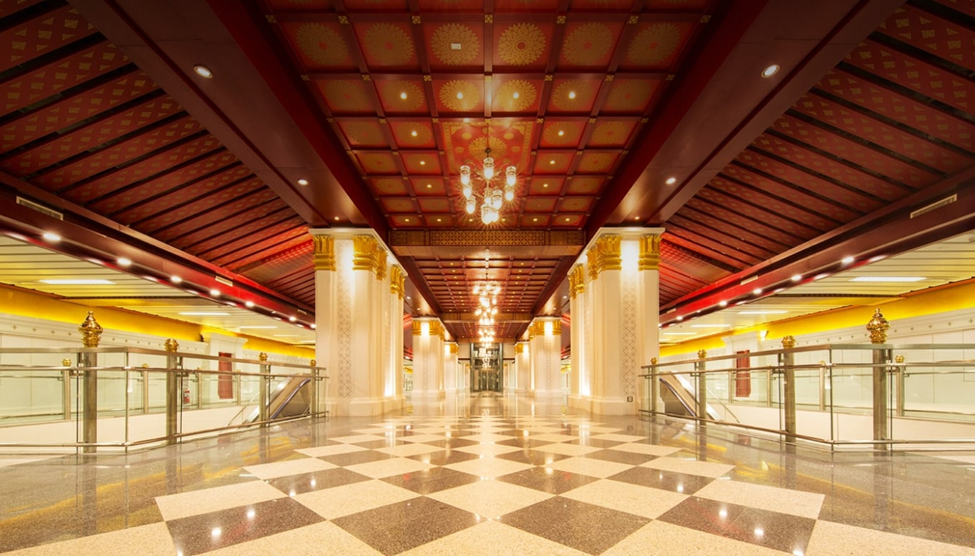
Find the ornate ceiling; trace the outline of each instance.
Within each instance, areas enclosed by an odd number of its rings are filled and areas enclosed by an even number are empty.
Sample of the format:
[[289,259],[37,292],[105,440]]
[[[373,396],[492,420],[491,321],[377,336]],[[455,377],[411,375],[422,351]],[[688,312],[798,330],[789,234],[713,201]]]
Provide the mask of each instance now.
[[[472,285],[486,278],[503,285],[501,337],[516,337],[533,314],[557,311],[564,274],[597,228],[604,226],[663,226],[661,304],[668,317],[716,306],[717,291],[734,292],[742,278],[778,269],[787,275],[823,267],[816,257],[837,249],[894,247],[881,238],[864,247],[866,234],[954,192],[969,207],[975,152],[972,145],[975,0],[848,1],[808,6],[776,1],[740,3],[700,0],[379,1],[269,0],[159,4],[137,1],[31,0],[0,4],[0,130],[0,195],[24,197],[64,212],[71,222],[108,229],[124,241],[230,278],[309,315],[315,303],[309,227],[370,226],[386,239],[426,302],[412,311],[442,315],[454,337],[474,337]],[[499,167],[518,167],[517,197],[490,229],[465,213],[457,176],[461,164],[479,165],[488,146]],[[926,221],[910,220],[895,235],[932,241]],[[191,71],[198,62],[212,67],[216,78],[203,81]],[[783,64],[779,75],[765,80],[757,74],[771,61]]]

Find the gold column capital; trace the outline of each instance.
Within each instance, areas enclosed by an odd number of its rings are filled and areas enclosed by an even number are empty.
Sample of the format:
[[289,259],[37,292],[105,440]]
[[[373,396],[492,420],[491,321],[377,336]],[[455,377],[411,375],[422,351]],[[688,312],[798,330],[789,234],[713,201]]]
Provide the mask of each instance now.
[[543,320],[539,319],[533,321],[529,326],[529,339],[536,337],[545,335],[545,322],[552,322],[552,336],[556,336],[561,335],[561,320]]
[[639,263],[638,268],[640,271],[647,270],[659,270],[660,256],[661,236],[654,234],[640,237],[639,244],[640,248]]
[[592,280],[596,280],[601,272],[605,270],[621,270],[621,243],[622,237],[619,235],[604,235],[595,240],[593,245],[587,252],[587,262],[590,278]]
[[70,359],[66,358],[62,359],[62,366],[66,367],[70,367],[72,363]]
[[335,245],[335,237],[324,235],[313,235],[313,263],[315,270],[336,271]]
[[866,327],[870,335],[871,344],[881,344],[886,343],[887,337],[887,331],[889,328],[889,322],[883,315],[880,309],[876,309],[872,319],[868,323]]
[[570,298],[573,299],[578,295],[586,293],[585,292],[584,269],[582,264],[575,264],[572,268],[568,276],[570,289],[569,290]]
[[165,351],[170,352],[177,352],[179,348],[179,344],[177,340],[172,338],[168,338],[164,343]]
[[386,275],[387,265],[386,261],[387,255],[386,251],[380,243],[375,237],[368,235],[358,235],[353,237],[353,270],[371,270],[376,276],[377,280],[383,280]]
[[520,354],[524,353],[528,351],[528,344],[521,342],[515,344],[515,352],[516,354]]
[[448,344],[449,346],[449,350],[450,354],[455,355],[459,353],[459,348],[458,344],[454,343]]
[[392,265],[390,272],[390,293],[398,295],[399,299],[403,299],[405,294],[405,275],[399,265]]
[[428,323],[428,335],[432,337],[436,336],[443,340],[445,336],[445,329],[442,323],[438,320],[413,320],[412,327],[413,336],[418,336],[422,335],[422,323]]
[[87,316],[81,325],[79,325],[78,330],[82,336],[83,347],[88,348],[97,348],[100,342],[100,338],[103,331],[102,327],[97,322],[92,311],[88,311]]
[[781,343],[784,349],[792,349],[796,347],[797,343],[796,339],[792,335],[788,335],[781,338]]

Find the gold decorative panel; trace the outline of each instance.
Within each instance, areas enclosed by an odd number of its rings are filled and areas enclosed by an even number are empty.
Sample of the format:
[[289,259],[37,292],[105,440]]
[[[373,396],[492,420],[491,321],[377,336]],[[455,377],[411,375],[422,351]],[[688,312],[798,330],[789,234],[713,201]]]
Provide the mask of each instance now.
[[570,288],[570,296],[573,300],[578,295],[585,293],[584,272],[582,264],[575,264],[573,267],[568,276]]
[[660,261],[660,248],[661,236],[657,235],[647,235],[640,238],[640,243],[639,270],[658,270]]
[[402,271],[402,268],[398,265],[392,265],[390,272],[390,293],[398,295],[399,299],[403,299],[405,294],[405,275]]
[[313,236],[314,251],[313,256],[313,262],[315,270],[325,270],[332,271],[336,270],[336,266],[334,237],[319,235]]
[[385,277],[387,268],[386,262],[387,254],[384,248],[376,238],[367,235],[353,236],[354,257],[353,258],[353,270],[369,270],[375,273],[377,279],[382,281]]
[[587,253],[588,267],[591,281],[597,279],[600,273],[605,270],[621,270],[621,236],[617,235],[604,235],[597,240]]

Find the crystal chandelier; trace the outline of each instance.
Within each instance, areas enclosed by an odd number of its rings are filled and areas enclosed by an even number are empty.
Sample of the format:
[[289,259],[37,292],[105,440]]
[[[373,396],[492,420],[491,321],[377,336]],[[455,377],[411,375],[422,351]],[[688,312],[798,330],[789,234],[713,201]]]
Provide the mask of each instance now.
[[[508,166],[505,170],[505,182],[502,189],[501,184],[495,184],[493,180],[495,176],[494,159],[490,156],[491,148],[486,148],[480,176],[484,183],[484,188],[481,195],[482,201],[480,208],[482,222],[487,225],[498,222],[500,218],[500,210],[505,200],[512,201],[514,196],[517,173],[515,166]],[[477,203],[472,182],[472,171],[470,165],[463,165],[459,168],[463,194],[466,200],[466,212],[473,215],[477,209]]]
[[488,273],[490,262],[490,257],[488,253],[485,260],[485,277],[483,283],[475,284],[472,290],[473,295],[477,297],[477,307],[475,310],[475,315],[478,319],[480,339],[481,343],[494,343],[494,333],[493,326],[495,323],[495,316],[498,312],[498,296],[501,290],[500,286],[488,280]]

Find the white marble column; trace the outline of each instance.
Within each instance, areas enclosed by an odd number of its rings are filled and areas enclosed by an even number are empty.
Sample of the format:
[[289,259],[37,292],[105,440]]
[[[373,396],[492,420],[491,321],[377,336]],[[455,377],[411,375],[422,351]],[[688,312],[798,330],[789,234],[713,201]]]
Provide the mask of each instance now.
[[459,348],[457,342],[445,342],[443,351],[444,355],[444,391],[447,393],[456,393],[461,387],[462,380],[460,376],[458,356]]
[[316,360],[326,367],[329,379],[328,400],[334,415],[378,415],[395,408],[402,401],[401,386],[397,379],[402,349],[401,341],[398,350],[393,330],[401,335],[402,300],[393,291],[387,267],[395,260],[373,232],[362,230],[324,230],[311,230],[315,242],[314,255],[316,282]]
[[537,317],[529,326],[529,344],[534,390],[535,394],[544,396],[559,395],[563,394],[561,371],[561,320],[557,317]]
[[584,278],[584,264],[575,264],[568,274],[570,293],[570,315],[571,319],[570,334],[571,358],[571,375],[569,399],[569,407],[591,410],[590,382],[591,370],[586,356],[589,351],[586,344],[588,321],[586,314],[586,288]]
[[519,394],[531,394],[533,391],[531,368],[531,352],[529,342],[528,341],[515,343],[515,361],[513,374],[515,375],[513,391]]
[[444,328],[440,320],[435,318],[416,318],[413,322],[413,400],[428,399],[444,399],[444,365],[445,361],[444,352]]

